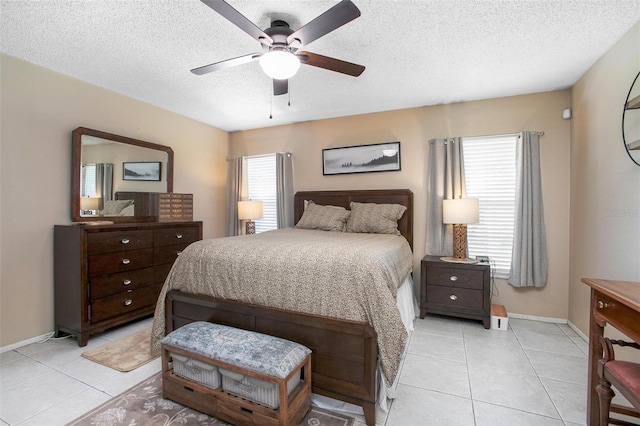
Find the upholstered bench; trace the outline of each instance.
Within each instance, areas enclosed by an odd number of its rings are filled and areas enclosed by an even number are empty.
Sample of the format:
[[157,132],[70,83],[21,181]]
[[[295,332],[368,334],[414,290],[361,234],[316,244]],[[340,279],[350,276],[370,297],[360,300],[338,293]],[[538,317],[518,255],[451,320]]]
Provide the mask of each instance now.
[[177,402],[225,421],[239,425],[249,424],[272,425],[299,425],[310,408],[311,384],[311,351],[303,345],[272,336],[222,325],[195,321],[168,334],[162,341],[163,397]]

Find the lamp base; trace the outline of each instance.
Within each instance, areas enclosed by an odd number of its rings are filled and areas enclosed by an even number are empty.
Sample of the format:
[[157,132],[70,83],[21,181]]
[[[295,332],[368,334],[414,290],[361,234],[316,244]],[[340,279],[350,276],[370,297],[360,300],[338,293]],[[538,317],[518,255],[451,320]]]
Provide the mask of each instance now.
[[255,234],[255,222],[254,222],[251,220],[247,220],[245,226],[245,230],[247,235]]

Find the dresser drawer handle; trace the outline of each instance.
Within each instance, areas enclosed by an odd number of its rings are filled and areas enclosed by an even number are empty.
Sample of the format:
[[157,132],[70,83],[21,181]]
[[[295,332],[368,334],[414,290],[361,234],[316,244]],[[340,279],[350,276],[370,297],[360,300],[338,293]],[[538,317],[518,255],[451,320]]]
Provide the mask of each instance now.
[[449,297],[450,299],[454,301],[457,300],[458,297],[454,294],[451,294]]
[[124,281],[123,279],[123,285],[127,286],[131,284],[133,282],[129,279],[125,279]]
[[607,303],[602,301],[598,301],[598,308],[601,309],[606,308],[610,305]]
[[129,243],[131,241],[127,238],[123,238],[121,241],[121,243],[125,245]]
[[130,264],[131,260],[127,258],[126,258],[122,260],[122,264],[126,265]]
[[176,234],[176,238],[178,239],[182,239],[183,237],[183,235],[181,234]]
[[132,299],[127,299],[124,301],[124,305],[126,306],[130,306],[132,303],[133,302]]
[[177,251],[176,254],[176,256],[180,256],[182,252],[183,251]]
[[454,281],[454,282],[458,280],[458,277],[454,275],[453,275],[449,277],[450,281]]

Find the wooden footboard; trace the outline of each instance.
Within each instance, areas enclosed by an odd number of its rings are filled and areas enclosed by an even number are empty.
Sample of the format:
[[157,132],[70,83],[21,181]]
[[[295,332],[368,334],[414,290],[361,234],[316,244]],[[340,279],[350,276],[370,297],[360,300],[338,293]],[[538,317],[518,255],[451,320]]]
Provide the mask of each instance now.
[[314,393],[345,401],[363,407],[367,424],[375,426],[377,347],[376,334],[372,327],[366,323],[282,310],[206,296],[189,294],[174,290],[170,290],[166,299],[166,333],[194,321],[206,321],[259,332],[279,337],[303,344],[312,350],[312,389]]

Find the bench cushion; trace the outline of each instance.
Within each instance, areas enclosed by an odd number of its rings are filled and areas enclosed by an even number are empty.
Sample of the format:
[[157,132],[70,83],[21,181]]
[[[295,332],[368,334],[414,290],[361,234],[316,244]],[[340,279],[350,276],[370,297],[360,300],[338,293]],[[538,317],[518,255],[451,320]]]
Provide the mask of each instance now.
[[162,339],[162,344],[196,353],[209,358],[252,370],[271,376],[283,379],[310,354],[311,350],[300,344],[272,336],[222,325],[200,321],[188,324],[172,332]]

